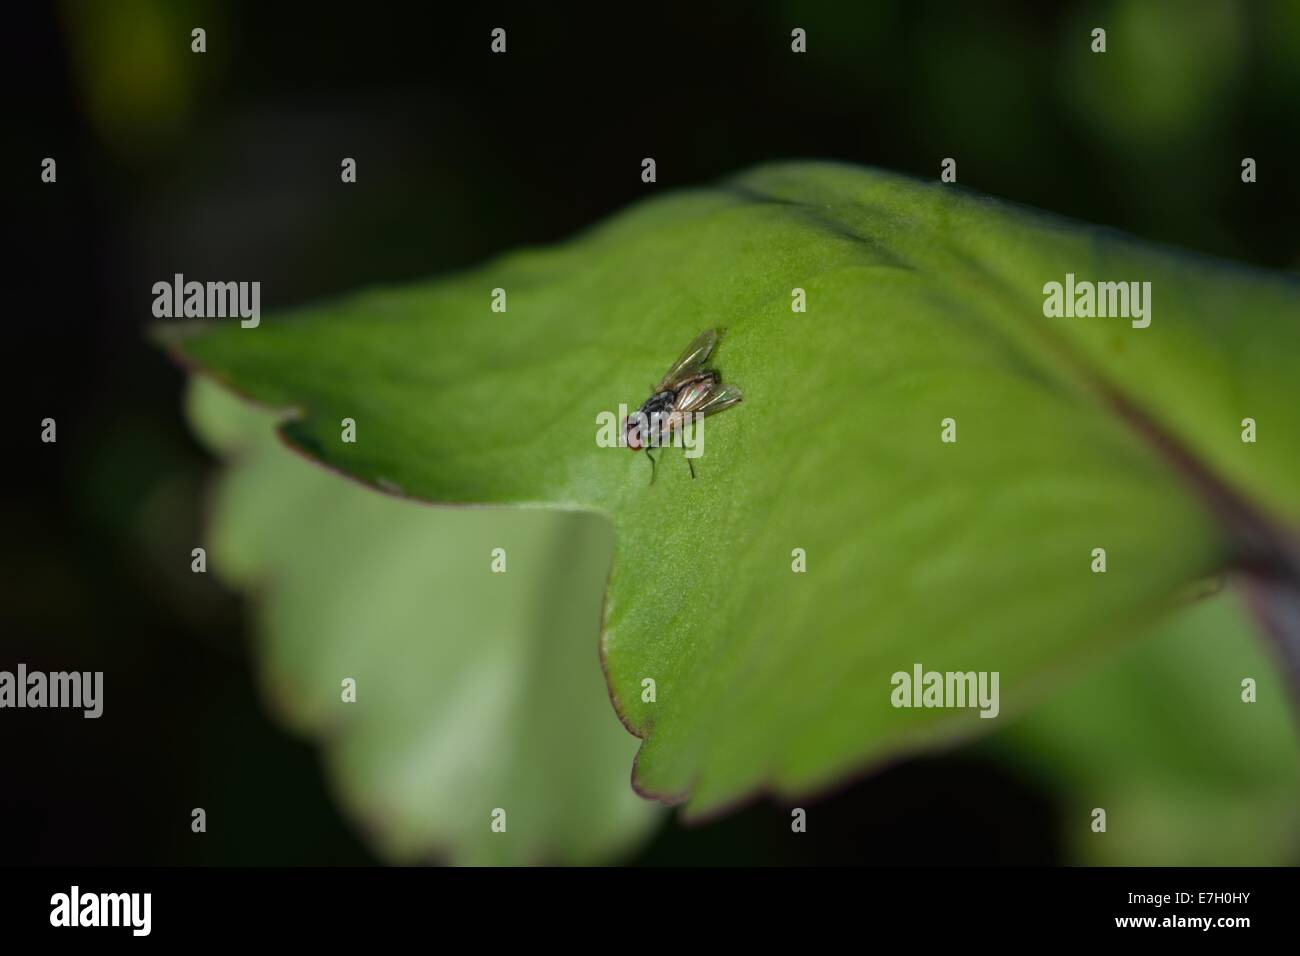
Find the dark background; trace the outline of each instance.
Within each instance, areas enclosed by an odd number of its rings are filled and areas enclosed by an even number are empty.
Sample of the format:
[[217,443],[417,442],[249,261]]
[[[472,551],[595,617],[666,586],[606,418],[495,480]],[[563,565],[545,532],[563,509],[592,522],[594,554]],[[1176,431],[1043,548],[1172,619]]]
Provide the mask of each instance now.
[[[358,863],[372,859],[327,795],[314,748],[269,724],[254,692],[243,601],[187,567],[212,465],[181,419],[182,374],[145,341],[154,282],[178,272],[262,280],[266,311],[370,284],[428,277],[521,245],[555,241],[650,193],[703,183],[763,160],[828,157],[937,178],[942,157],[955,156],[962,185],[1180,246],[1274,267],[1300,266],[1300,128],[1300,3],[782,3],[480,6],[179,3],[138,0],[6,7],[5,216],[17,239],[7,256],[5,408],[12,454],[3,474],[3,666],[106,671],[108,707],[97,722],[68,711],[6,711],[0,721],[0,863]],[[905,763],[823,800],[812,832],[789,840],[787,811],[764,801],[702,828],[668,823],[637,859],[642,862],[1059,862],[1057,808],[1046,794],[975,751]],[[202,804],[222,825],[193,840],[186,808]],[[340,188],[340,157],[358,158],[359,183]],[[1089,54],[1090,29],[1107,26],[1109,53]],[[489,30],[508,29],[508,55],[489,54]],[[208,54],[189,53],[191,27],[207,28]],[[42,157],[58,159],[58,185],[40,183]],[[1258,159],[1259,182],[1240,183],[1241,157]],[[57,418],[58,444],[39,442],[39,421]],[[808,30],[809,53],[790,53],[792,27]],[[640,160],[657,159],[658,184],[640,182]]]

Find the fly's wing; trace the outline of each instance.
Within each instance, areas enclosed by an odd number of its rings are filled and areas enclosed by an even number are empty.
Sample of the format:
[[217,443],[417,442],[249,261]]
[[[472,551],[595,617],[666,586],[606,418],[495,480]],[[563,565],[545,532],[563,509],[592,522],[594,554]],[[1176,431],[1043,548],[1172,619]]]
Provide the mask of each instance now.
[[699,382],[690,386],[679,395],[675,407],[679,412],[692,414],[699,413],[706,415],[716,413],[740,402],[743,396],[739,388],[733,384],[722,384],[715,380]]
[[701,333],[696,337],[664,376],[655,390],[660,391],[672,388],[674,383],[679,382],[701,369],[716,345],[719,337],[719,332],[715,329],[709,329]]

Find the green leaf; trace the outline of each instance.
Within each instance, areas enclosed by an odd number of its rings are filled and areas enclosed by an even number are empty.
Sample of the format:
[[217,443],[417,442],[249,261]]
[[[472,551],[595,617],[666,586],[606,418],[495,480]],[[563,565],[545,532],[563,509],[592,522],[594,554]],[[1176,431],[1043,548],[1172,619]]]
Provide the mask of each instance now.
[[[191,418],[212,445],[233,460],[218,489],[208,540],[213,569],[233,585],[256,595],[261,686],[272,710],[291,728],[322,741],[336,794],[382,855],[396,861],[444,859],[463,864],[585,863],[625,851],[647,832],[657,815],[627,787],[628,765],[636,745],[611,715],[592,638],[600,615],[601,584],[611,547],[607,525],[591,516],[485,509],[432,508],[379,495],[301,459],[275,442],[268,417],[211,385],[191,390]],[[505,809],[506,832],[491,831],[492,812]],[[343,702],[343,678],[356,681],[356,702]],[[505,573],[491,571],[494,548],[505,550]]]
[[[1066,808],[1062,838],[1071,860],[1100,865],[1189,866],[1294,865],[1300,858],[1300,747],[1285,685],[1255,637],[1245,604],[1234,590],[1179,611],[1150,638],[1137,643],[993,738],[990,744],[1058,790]],[[1092,831],[1092,809],[1106,809],[1107,832]],[[1256,702],[1243,702],[1242,679],[1256,681]]]
[[[764,788],[797,795],[902,753],[992,729],[975,711],[892,707],[891,676],[920,662],[926,670],[999,671],[1003,714],[1025,708],[1077,665],[1159,618],[1186,583],[1223,568],[1238,551],[1242,520],[1269,539],[1278,523],[1300,520],[1296,355],[1300,357],[1300,286],[1293,280],[1168,251],[931,183],[829,163],[763,166],[716,187],[648,200],[564,246],[512,254],[469,273],[410,287],[382,289],[265,320],[257,330],[208,325],[171,330],[179,357],[268,405],[292,411],[281,433],[304,453],[386,490],[432,501],[541,504],[600,511],[612,521],[615,541],[601,648],[616,709],[643,742],[634,771],[638,788],[703,814]],[[707,327],[727,327],[713,362],[746,400],[708,421],[693,481],[678,451],[664,450],[654,486],[644,460],[597,444],[597,414],[637,405],[690,338]],[[1044,318],[1044,284],[1070,274],[1093,281],[1151,281],[1152,325],[1134,329],[1125,318]],[[1240,420],[1256,418],[1261,440],[1242,443]],[[1108,572],[1091,573],[1092,549],[1107,549]],[[507,290],[508,313],[490,311],[492,289]],[[791,312],[793,288],[807,290],[808,312]],[[340,441],[342,418],[356,419],[357,442]],[[957,421],[957,442],[939,441],[944,418]],[[792,549],[807,552],[807,573],[792,573]],[[656,700],[642,701],[643,679],[656,680]]]

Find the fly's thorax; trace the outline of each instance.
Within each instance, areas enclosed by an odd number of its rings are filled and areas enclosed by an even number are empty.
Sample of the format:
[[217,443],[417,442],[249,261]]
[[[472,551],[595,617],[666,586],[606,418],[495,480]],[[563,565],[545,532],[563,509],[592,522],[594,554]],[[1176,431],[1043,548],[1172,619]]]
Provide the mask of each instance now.
[[640,410],[647,418],[656,412],[663,414],[672,408],[676,399],[677,390],[663,390],[653,395],[642,405]]
[[626,420],[626,444],[635,451],[645,447],[658,447],[671,428],[669,421],[674,409],[676,394],[674,390],[665,389],[658,392],[645,401],[637,411]]

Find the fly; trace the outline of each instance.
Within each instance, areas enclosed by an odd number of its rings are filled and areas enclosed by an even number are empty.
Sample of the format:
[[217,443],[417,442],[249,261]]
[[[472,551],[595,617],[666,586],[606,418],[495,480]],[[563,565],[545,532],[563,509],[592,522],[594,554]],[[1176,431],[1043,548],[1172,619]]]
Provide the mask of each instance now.
[[[682,428],[688,415],[709,415],[723,410],[743,400],[740,388],[731,384],[722,384],[719,372],[705,365],[721,335],[721,330],[709,329],[699,334],[691,343],[652,391],[652,395],[624,423],[624,433],[627,446],[633,451],[644,450],[652,465],[652,485],[656,475],[656,463],[649,449],[669,443],[673,430]],[[691,459],[686,458],[693,479],[695,475]]]

